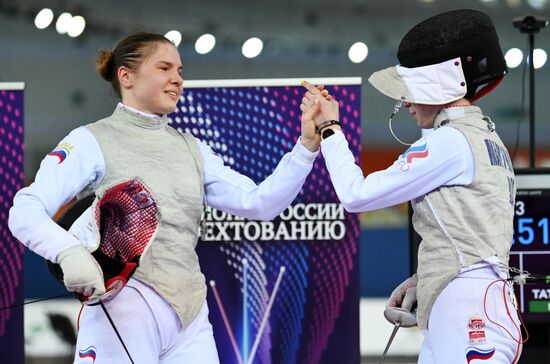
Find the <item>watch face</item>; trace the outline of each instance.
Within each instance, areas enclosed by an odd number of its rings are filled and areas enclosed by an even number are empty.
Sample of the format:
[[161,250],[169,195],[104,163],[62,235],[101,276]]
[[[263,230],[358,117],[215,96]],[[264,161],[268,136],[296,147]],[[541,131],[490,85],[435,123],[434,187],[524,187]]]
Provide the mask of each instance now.
[[322,137],[324,139],[325,139],[329,137],[334,134],[334,130],[332,129],[328,129],[324,131],[323,130]]

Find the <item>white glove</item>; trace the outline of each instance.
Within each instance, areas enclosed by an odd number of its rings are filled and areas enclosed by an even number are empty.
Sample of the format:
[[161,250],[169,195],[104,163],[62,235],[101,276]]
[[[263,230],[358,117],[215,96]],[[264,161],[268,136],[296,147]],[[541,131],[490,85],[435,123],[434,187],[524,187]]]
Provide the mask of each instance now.
[[64,250],[59,254],[58,259],[59,264],[63,272],[63,278],[65,286],[69,291],[79,293],[86,297],[90,297],[89,300],[99,297],[105,293],[105,288],[102,270],[95,258],[88,252],[84,246],[77,245]]
[[411,327],[417,325],[416,319],[415,310],[412,310],[413,306],[416,302],[416,287],[418,282],[417,275],[415,274],[403,282],[393,291],[388,301],[384,314],[385,318],[392,324],[400,323],[401,327]]

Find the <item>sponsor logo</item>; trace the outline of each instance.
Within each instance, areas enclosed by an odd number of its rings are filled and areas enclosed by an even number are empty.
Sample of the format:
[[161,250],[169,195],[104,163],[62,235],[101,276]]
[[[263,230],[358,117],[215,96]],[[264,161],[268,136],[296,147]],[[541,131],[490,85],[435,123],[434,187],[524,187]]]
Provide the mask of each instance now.
[[484,319],[480,316],[474,315],[469,318],[468,327],[471,330],[482,330],[485,328],[485,324]]
[[82,359],[86,358],[90,358],[92,359],[92,363],[94,363],[96,359],[96,351],[97,349],[93,346],[91,346],[85,349],[79,350],[79,357]]
[[486,340],[485,331],[469,331],[469,340],[470,344],[474,345],[475,344],[482,344],[486,342]]
[[485,324],[483,317],[479,315],[470,316],[468,321],[469,337],[469,341],[470,345],[482,344],[486,342],[486,335],[484,330]]
[[472,361],[477,359],[478,360],[487,360],[491,358],[494,354],[495,352],[495,348],[489,349],[487,350],[481,349],[474,347],[468,347],[466,350],[466,356],[467,362],[468,364]]

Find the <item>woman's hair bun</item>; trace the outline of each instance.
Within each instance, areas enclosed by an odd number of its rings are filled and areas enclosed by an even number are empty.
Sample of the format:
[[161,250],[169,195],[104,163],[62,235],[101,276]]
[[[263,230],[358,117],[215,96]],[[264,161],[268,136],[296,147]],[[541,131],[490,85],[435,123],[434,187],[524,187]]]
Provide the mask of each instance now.
[[99,56],[96,61],[96,66],[97,70],[101,77],[107,81],[111,82],[113,77],[113,51],[106,49],[101,49]]

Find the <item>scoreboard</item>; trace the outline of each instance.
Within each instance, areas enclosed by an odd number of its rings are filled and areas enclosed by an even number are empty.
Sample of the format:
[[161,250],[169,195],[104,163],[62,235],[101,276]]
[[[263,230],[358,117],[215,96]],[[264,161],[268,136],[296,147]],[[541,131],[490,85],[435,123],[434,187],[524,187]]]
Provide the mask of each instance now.
[[[550,169],[521,169],[516,171],[516,183],[517,191],[515,205],[514,234],[509,266],[524,270],[536,276],[545,276],[550,274],[550,246],[549,229],[550,207]],[[525,319],[531,321],[550,321],[550,285],[543,282],[521,285],[515,287],[520,310]]]

